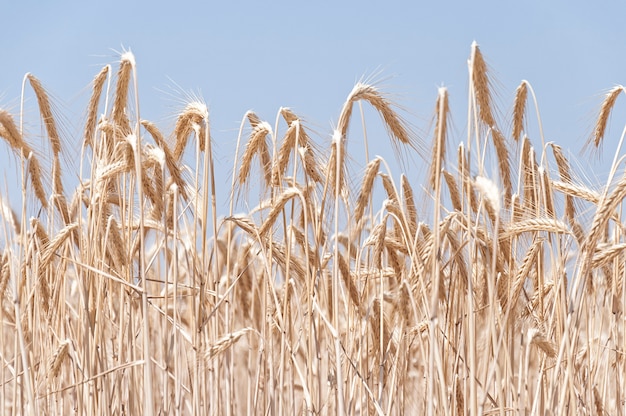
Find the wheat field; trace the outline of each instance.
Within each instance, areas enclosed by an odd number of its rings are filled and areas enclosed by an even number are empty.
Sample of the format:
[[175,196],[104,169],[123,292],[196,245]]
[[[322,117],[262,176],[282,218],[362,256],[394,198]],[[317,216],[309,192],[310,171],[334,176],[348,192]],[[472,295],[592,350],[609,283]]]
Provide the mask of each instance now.
[[[618,147],[606,184],[588,184],[573,170],[567,150],[529,131],[541,131],[541,121],[532,85],[522,80],[512,97],[508,116],[495,111],[489,69],[476,42],[470,48],[466,137],[451,137],[449,91],[440,87],[434,101],[434,121],[427,137],[418,139],[391,99],[375,85],[359,81],[349,93],[328,144],[314,135],[300,115],[281,107],[274,126],[250,111],[242,117],[228,196],[217,194],[213,147],[208,109],[201,100],[190,100],[178,115],[171,133],[140,117],[134,56],[126,51],[115,66],[106,66],[95,76],[81,136],[63,140],[55,107],[41,81],[30,73],[24,78],[25,91],[36,99],[38,114],[30,123],[41,126],[45,142],[36,143],[23,129],[23,112],[0,109],[0,137],[18,165],[20,195],[1,195],[2,231],[0,333],[0,400],[3,414],[231,415],[248,414],[292,415],[305,414],[372,415],[568,414],[613,415],[626,413],[625,306],[626,223],[622,223],[626,176]],[[386,159],[367,155],[361,170],[350,168],[351,150],[364,139],[349,131],[361,106],[372,107],[387,128],[389,143],[401,160],[427,146],[433,152],[419,162],[428,167],[424,183],[412,183],[408,174],[394,175]],[[612,108],[625,88],[618,86],[606,93],[587,147],[601,147]],[[67,146],[80,149],[80,158],[69,172],[62,156]]]

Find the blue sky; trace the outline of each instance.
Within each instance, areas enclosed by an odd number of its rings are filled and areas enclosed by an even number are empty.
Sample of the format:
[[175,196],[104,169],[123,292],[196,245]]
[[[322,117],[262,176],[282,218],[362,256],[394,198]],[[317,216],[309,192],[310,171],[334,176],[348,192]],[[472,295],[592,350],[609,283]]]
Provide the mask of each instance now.
[[[30,71],[44,83],[65,120],[66,143],[77,148],[91,81],[104,64],[117,63],[121,49],[131,49],[136,56],[142,117],[155,122],[167,131],[174,123],[172,116],[182,108],[186,93],[200,94],[209,106],[217,156],[217,170],[231,174],[237,130],[244,112],[251,109],[273,125],[278,108],[286,105],[308,121],[321,143],[328,139],[346,96],[360,78],[378,74],[383,90],[389,91],[405,110],[404,117],[426,137],[439,86],[444,85],[449,89],[454,127],[450,140],[453,147],[464,138],[467,100],[467,62],[472,41],[477,41],[493,73],[497,104],[504,113],[511,110],[515,88],[523,78],[529,80],[537,94],[547,140],[554,141],[584,160],[579,152],[591,130],[604,91],[618,84],[626,83],[626,29],[621,20],[626,14],[626,3],[615,1],[590,2],[580,1],[369,2],[272,2],[110,1],[101,3],[86,1],[38,2],[25,0],[3,8],[2,63],[0,67],[0,106],[17,114],[22,77]],[[618,106],[612,118],[603,161],[609,164],[621,131],[626,106]],[[6,146],[0,145],[0,161],[8,181],[15,175],[15,163]],[[371,152],[394,160],[383,141],[373,141]]]

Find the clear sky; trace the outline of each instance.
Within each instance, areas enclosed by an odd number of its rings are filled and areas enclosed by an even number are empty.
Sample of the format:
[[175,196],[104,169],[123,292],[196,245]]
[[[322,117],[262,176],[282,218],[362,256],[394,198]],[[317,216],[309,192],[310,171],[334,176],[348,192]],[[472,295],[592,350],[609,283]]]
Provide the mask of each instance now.
[[[422,134],[427,134],[439,85],[448,86],[453,114],[452,146],[464,139],[467,102],[467,62],[472,41],[477,40],[494,76],[498,104],[503,112],[510,111],[515,89],[522,79],[529,80],[538,96],[546,140],[557,142],[577,156],[590,131],[604,92],[615,85],[626,83],[626,25],[626,3],[621,1],[428,1],[347,1],[343,2],[225,1],[62,1],[48,2],[20,0],[2,8],[2,60],[0,64],[0,106],[17,114],[22,77],[29,71],[42,81],[65,118],[66,143],[78,145],[91,80],[105,64],[116,64],[123,48],[132,50],[136,57],[142,118],[156,122],[167,131],[173,124],[173,115],[182,108],[186,92],[200,95],[209,106],[217,157],[217,169],[230,175],[234,154],[234,142],[242,116],[250,108],[273,125],[278,107],[287,106],[306,119],[321,141],[327,140],[347,94],[361,77],[376,74],[405,110],[404,117]],[[615,108],[603,161],[609,164],[626,116],[626,105]],[[15,175],[15,163],[6,146],[0,144],[0,162],[8,180]],[[373,143],[371,152],[392,158],[384,145]]]

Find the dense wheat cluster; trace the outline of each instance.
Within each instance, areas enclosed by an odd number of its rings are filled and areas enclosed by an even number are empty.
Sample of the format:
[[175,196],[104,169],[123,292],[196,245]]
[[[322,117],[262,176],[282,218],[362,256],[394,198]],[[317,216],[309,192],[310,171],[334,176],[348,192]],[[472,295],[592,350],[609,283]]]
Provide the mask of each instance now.
[[[622,199],[626,196],[625,169],[618,153],[605,187],[592,187],[577,180],[562,147],[528,135],[541,126],[531,84],[522,80],[515,93],[510,117],[500,115],[493,104],[488,68],[476,43],[472,45],[469,61],[469,104],[465,138],[450,138],[448,91],[440,87],[434,103],[435,117],[428,139],[427,183],[413,184],[407,175],[394,176],[382,156],[367,160],[359,174],[349,167],[350,147],[363,145],[349,132],[356,106],[365,105],[379,113],[392,147],[401,154],[415,153],[420,144],[390,100],[373,85],[358,82],[343,105],[330,144],[316,138],[298,113],[281,107],[274,127],[251,111],[242,118],[229,195],[217,195],[209,111],[201,101],[188,102],[170,133],[140,117],[134,56],[124,52],[115,71],[108,65],[95,77],[82,138],[62,141],[53,106],[39,79],[29,74],[24,79],[36,102],[45,144],[36,146],[23,129],[22,114],[0,109],[1,146],[21,164],[21,206],[16,208],[10,196],[2,195],[0,394],[3,414],[237,414],[456,415],[479,414],[618,414],[626,412],[626,367],[624,359],[625,248]],[[623,90],[620,85],[606,95],[589,146],[601,145],[613,104]],[[62,156],[65,146],[82,147],[78,172],[66,172]],[[218,200],[230,202],[230,212],[217,212]],[[240,214],[236,202],[243,199],[250,212]]]

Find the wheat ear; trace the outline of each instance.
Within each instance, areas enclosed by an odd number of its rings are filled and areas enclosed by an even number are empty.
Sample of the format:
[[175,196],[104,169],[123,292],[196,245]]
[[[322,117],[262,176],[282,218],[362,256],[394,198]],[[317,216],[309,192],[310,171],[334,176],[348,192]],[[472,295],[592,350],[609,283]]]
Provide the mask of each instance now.
[[124,137],[131,132],[130,123],[126,110],[128,99],[128,92],[132,71],[135,64],[135,60],[133,54],[130,52],[126,52],[121,55],[121,60],[117,75],[117,83],[115,88],[115,92],[112,113],[112,118],[117,127],[121,129],[120,136]]
[[273,203],[269,214],[267,218],[259,229],[259,235],[264,236],[267,231],[272,227],[276,219],[280,213],[284,208],[286,203],[293,198],[300,195],[300,191],[296,188],[292,187],[286,189]]
[[449,105],[448,93],[446,88],[441,87],[439,90],[436,105],[436,118],[435,123],[433,152],[431,160],[429,178],[429,183],[432,189],[435,190],[436,186],[446,155],[446,141],[448,125],[448,119],[450,110]]
[[247,117],[253,129],[248,140],[242,159],[238,177],[239,183],[241,185],[245,184],[249,177],[253,159],[257,154],[261,163],[261,167],[267,184],[271,183],[271,164],[266,137],[272,133],[271,126],[266,122],[260,120],[257,115],[252,112],[248,112]]
[[612,213],[622,201],[626,195],[626,175],[624,175],[609,195],[602,199],[599,203],[600,204],[593,219],[589,233],[585,242],[585,246],[582,251],[588,254],[583,259],[583,263],[582,270],[586,270],[590,263],[592,254]]
[[618,85],[613,88],[606,94],[600,109],[592,136],[589,140],[587,144],[592,144],[597,148],[599,148],[606,132],[607,125],[610,114],[620,93],[624,91],[624,86]]
[[27,77],[36,95],[40,111],[40,114],[44,122],[52,148],[54,154],[57,155],[61,150],[61,143],[55,120],[53,116],[49,99],[41,83],[36,77],[28,73]]
[[458,211],[462,211],[462,205],[457,182],[455,176],[451,173],[443,169],[443,175],[449,190],[450,200],[453,208]]
[[528,88],[527,81],[523,80],[517,88],[514,101],[513,120],[513,129],[512,136],[515,141],[519,141],[522,132],[524,128],[524,120],[526,107],[526,103],[528,92]]
[[305,171],[309,178],[315,182],[320,183],[324,181],[321,173],[320,173],[314,144],[311,140],[304,127],[301,119],[288,108],[283,108],[279,111],[289,126],[297,122],[296,134],[297,138],[297,143],[304,165]]
[[350,93],[342,109],[338,123],[337,128],[343,138],[346,136],[352,112],[353,104],[360,100],[364,100],[370,103],[379,113],[383,119],[386,127],[390,133],[392,138],[404,144],[411,144],[411,137],[405,123],[392,108],[391,103],[388,99],[384,97],[376,87],[359,82],[354,87]]
[[178,187],[180,194],[183,199],[187,199],[187,186],[182,173],[180,166],[161,133],[157,127],[152,123],[146,120],[141,120],[142,125],[154,139],[157,145],[164,153],[165,164],[174,182]]
[[510,205],[513,187],[511,175],[509,155],[505,137],[497,128],[492,128],[491,133],[498,160],[498,164],[500,175],[504,189],[504,202],[507,207]]
[[[208,110],[205,104],[200,102],[195,101],[190,103],[189,103],[177,119],[174,131],[174,136],[176,140],[173,153],[174,159],[179,162],[187,145],[188,138],[195,128],[203,125],[203,123],[208,122]],[[204,151],[204,146],[206,142],[205,132],[205,128],[199,128],[200,134],[197,138],[199,142],[199,147],[200,151]]]
[[413,190],[405,174],[401,174],[401,183],[404,200],[406,211],[406,215],[408,218],[408,223],[411,236],[415,235],[417,227],[417,222],[418,218],[416,205]]
[[62,341],[53,354],[49,361],[48,368],[48,377],[53,379],[57,377],[60,371],[62,365],[66,357],[68,357],[69,353],[70,339],[65,339],[67,340]]
[[[551,145],[561,180],[562,181],[567,184],[571,184],[572,180],[571,181],[570,167],[569,163],[563,152],[561,147],[551,142]],[[568,220],[573,222],[575,215],[575,211],[574,200],[572,196],[566,194],[565,199],[565,215]]]
[[363,216],[373,190],[373,184],[380,167],[381,159],[378,157],[369,162],[365,170],[361,187],[355,207],[355,214],[354,218],[357,225]]
[[495,121],[491,109],[491,100],[489,82],[487,74],[488,72],[487,66],[480,50],[476,42],[473,42],[471,48],[471,56],[470,60],[471,72],[471,77],[473,89],[478,106],[480,119],[488,126],[495,126]]
[[96,129],[98,114],[98,106],[101,96],[104,84],[111,69],[109,65],[106,65],[96,76],[93,81],[93,89],[87,109],[87,118],[84,131],[84,144],[89,145],[93,147],[93,142]]
[[38,160],[32,152],[28,154],[27,162],[29,175],[34,192],[36,197],[37,197],[44,208],[48,208],[48,204],[45,193],[42,183],[42,173],[40,165]]
[[[298,120],[292,120],[289,124],[288,128],[284,135],[282,143],[278,151],[278,162],[274,165],[272,175],[272,181],[275,185],[280,183],[280,179],[284,176],[289,163],[289,158],[292,152],[297,146],[297,137],[300,133],[300,125]],[[291,116],[287,118],[291,120]]]

